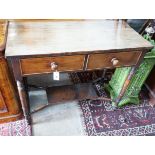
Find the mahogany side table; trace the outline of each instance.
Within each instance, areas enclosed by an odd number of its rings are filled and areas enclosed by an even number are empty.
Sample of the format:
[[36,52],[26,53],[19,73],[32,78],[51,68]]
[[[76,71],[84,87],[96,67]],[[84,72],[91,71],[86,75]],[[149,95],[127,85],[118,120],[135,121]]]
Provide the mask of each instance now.
[[13,75],[16,82],[20,99],[24,114],[28,121],[30,121],[30,117],[27,93],[25,89],[26,87],[24,82],[24,78],[36,74],[44,74],[56,72],[69,72],[93,70],[108,68],[127,67],[132,67],[123,85],[119,95],[114,102],[117,105],[121,100],[130,82],[130,80],[135,73],[137,69],[144,57],[145,53],[154,47],[148,42],[144,39],[137,33],[127,24],[125,22],[110,20],[53,20],[45,21],[41,21],[10,21],[8,31],[8,35],[6,47],[6,53],[5,55],[9,63]]

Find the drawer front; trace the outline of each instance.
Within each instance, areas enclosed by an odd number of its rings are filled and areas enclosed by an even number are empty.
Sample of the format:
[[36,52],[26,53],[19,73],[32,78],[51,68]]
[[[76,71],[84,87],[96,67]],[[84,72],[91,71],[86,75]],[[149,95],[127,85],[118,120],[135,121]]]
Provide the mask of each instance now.
[[89,55],[89,58],[87,66],[87,70],[94,69],[110,68],[127,66],[131,66],[136,64],[139,59],[139,58],[141,54],[140,50],[135,52],[128,52],[112,53],[97,54],[93,54]]
[[21,62],[21,66],[22,74],[24,75],[35,74],[44,73],[48,73],[56,71],[56,70],[60,72],[65,71],[70,71],[83,70],[84,61],[85,57],[84,55],[77,55],[75,56],[67,56],[51,57],[33,58],[31,58],[21,59],[20,64]]

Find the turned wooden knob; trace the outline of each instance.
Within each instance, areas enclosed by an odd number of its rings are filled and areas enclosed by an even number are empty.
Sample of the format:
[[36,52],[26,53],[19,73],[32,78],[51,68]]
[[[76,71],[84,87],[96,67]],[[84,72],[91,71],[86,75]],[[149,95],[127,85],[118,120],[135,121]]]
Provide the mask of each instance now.
[[54,62],[51,63],[51,68],[52,70],[56,70],[58,67],[58,65]]
[[114,67],[115,66],[119,63],[119,62],[120,61],[115,58],[114,57],[111,61]]

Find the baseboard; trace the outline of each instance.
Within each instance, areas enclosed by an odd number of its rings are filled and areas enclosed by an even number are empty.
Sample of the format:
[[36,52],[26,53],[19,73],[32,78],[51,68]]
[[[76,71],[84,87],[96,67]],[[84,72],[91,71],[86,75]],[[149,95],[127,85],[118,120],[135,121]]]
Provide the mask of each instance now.
[[23,118],[23,114],[21,113],[18,114],[4,117],[0,117],[0,123],[5,123],[19,120],[19,119]]

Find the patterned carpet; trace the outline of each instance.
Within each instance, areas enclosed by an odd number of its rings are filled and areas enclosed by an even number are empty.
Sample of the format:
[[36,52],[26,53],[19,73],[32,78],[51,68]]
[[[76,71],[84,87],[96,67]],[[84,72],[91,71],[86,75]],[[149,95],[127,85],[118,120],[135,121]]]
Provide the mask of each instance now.
[[[144,89],[141,93],[140,95],[141,99],[141,104],[137,105],[130,105],[114,110],[110,102],[106,101],[97,101],[83,100],[79,102],[79,104],[82,110],[84,123],[85,130],[88,136],[103,136],[101,135],[107,136],[130,136],[151,135],[155,135],[155,108],[152,108],[148,103],[148,98],[146,94],[146,89]],[[74,83],[83,82],[89,82],[95,78],[100,77],[95,71],[94,73],[90,73],[92,74],[86,73],[90,76],[86,76],[89,78],[83,78],[81,73],[73,73],[73,75],[71,75],[72,80]],[[101,86],[102,82],[95,84],[98,95],[106,97],[107,95]],[[110,77],[112,72],[110,71],[107,77],[107,81]]]
[[[86,134],[90,136],[103,136],[101,135],[110,136],[130,136],[151,135],[155,135],[155,108],[152,108],[148,103],[147,97],[145,96],[145,92],[141,94],[141,104],[137,105],[131,105],[120,108],[114,110],[110,103],[111,102],[95,100],[97,101],[83,100],[78,102],[81,108],[83,115],[82,117]],[[0,135],[3,136],[27,136],[31,135],[31,128],[24,119],[15,122],[0,124]],[[89,82],[98,78],[103,73],[99,72],[95,72],[91,73],[85,72],[87,73],[73,73],[69,75],[74,83],[85,82]],[[106,96],[106,94],[102,88],[101,85],[103,83],[97,83],[95,84],[96,88],[97,93],[98,91],[99,96]],[[110,77],[111,73],[109,71],[109,78],[107,78],[107,81]]]
[[31,128],[27,123],[25,119],[24,119],[17,121],[8,123],[0,124],[0,136],[30,136],[31,134]]
[[[141,104],[137,105],[133,105],[125,106],[125,107],[114,110],[110,102],[104,101],[86,101],[84,100],[79,103],[83,113],[84,122],[85,124],[85,128],[87,135],[92,136],[130,136],[151,135],[155,135],[155,108],[152,108],[148,103],[147,99],[143,98],[141,101]],[[107,96],[106,94],[99,84],[97,84],[96,87],[97,90],[101,97],[102,96]]]

